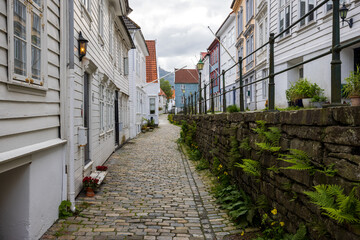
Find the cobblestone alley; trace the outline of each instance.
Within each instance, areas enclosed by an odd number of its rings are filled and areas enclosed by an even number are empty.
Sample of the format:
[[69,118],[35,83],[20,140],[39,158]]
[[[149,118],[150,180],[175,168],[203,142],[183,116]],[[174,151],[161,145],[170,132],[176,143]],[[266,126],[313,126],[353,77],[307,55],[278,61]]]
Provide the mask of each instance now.
[[160,127],[149,133],[142,134],[125,145],[113,154],[106,164],[109,168],[109,173],[94,198],[87,198],[82,193],[77,199],[77,203],[89,202],[89,205],[79,216],[57,221],[42,238],[75,239],[157,239],[161,240],[176,239],[221,239],[226,235],[236,230],[229,221],[225,212],[218,209],[207,189],[206,177],[199,176],[194,167],[178,149],[176,141],[179,136],[180,128],[171,124],[166,120],[166,115],[162,115],[160,121]]

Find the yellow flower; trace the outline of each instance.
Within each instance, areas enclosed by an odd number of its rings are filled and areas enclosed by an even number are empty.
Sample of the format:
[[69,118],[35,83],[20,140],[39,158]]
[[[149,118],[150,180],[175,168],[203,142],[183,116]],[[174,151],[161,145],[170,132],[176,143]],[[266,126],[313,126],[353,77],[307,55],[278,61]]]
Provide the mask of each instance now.
[[222,165],[220,163],[219,168],[222,168]]
[[286,224],[284,222],[280,222],[280,224],[282,227]]
[[243,236],[245,232],[243,230],[241,233],[241,236]]
[[228,173],[226,172],[224,172],[224,175],[228,175]]
[[221,177],[216,177],[219,179]]
[[275,225],[276,222],[272,222],[271,225],[271,226]]
[[278,214],[277,213],[277,209],[275,208],[270,212],[274,215]]

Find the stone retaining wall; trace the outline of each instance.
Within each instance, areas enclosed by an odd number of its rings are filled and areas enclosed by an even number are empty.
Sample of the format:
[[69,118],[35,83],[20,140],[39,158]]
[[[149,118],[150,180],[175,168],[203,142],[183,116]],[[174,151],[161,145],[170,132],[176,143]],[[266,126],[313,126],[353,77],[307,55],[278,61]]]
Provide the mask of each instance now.
[[[289,231],[294,232],[302,221],[308,225],[308,231],[313,239],[360,239],[360,231],[348,224],[339,224],[322,214],[315,204],[310,203],[308,198],[302,192],[312,190],[314,186],[320,184],[338,184],[345,188],[347,195],[353,187],[355,182],[360,180],[360,107],[343,107],[339,108],[316,109],[280,112],[254,112],[208,115],[174,115],[174,120],[178,122],[185,120],[190,123],[195,121],[197,126],[196,139],[200,150],[205,158],[211,162],[215,155],[225,166],[229,166],[230,136],[235,136],[239,143],[248,136],[251,150],[239,150],[243,158],[249,158],[260,161],[263,167],[261,180],[257,181],[252,177],[244,174],[240,168],[232,168],[231,173],[235,178],[240,186],[255,200],[262,194],[266,196],[272,206],[277,208],[282,221],[284,221]],[[339,170],[333,178],[318,172],[312,175],[306,171],[289,170],[283,169],[278,173],[266,170],[267,167],[278,166],[286,166],[284,162],[278,161],[275,155],[268,153],[258,154],[259,150],[256,143],[258,136],[252,129],[256,127],[256,120],[265,120],[268,126],[275,126],[281,130],[281,137],[280,144],[282,153],[289,149],[299,149],[308,153],[314,166],[335,164],[335,169]],[[331,236],[319,237],[319,233],[311,229],[315,226],[326,229]],[[356,195],[360,196],[358,190]]]

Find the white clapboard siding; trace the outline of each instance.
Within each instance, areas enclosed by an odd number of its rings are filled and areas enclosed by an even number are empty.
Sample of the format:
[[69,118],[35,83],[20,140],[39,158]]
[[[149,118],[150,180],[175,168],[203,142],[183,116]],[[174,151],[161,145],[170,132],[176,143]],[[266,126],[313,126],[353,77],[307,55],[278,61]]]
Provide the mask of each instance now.
[[7,68],[8,64],[7,27],[7,0],[0,0],[0,96],[0,152],[3,152],[34,144],[53,139],[59,138],[60,116],[60,19],[59,0],[48,0],[45,17],[47,15],[47,38],[46,42],[48,47],[47,57],[48,63],[45,67],[48,74],[44,79],[47,83],[48,89],[43,96],[34,95],[26,93],[22,93],[8,90],[7,84],[8,80]]
[[[80,31],[84,37],[89,41],[88,45],[86,58],[90,60],[97,68],[95,72],[89,74],[89,78],[90,121],[90,129],[89,133],[90,139],[89,143],[90,151],[90,156],[93,163],[92,170],[96,166],[104,163],[115,149],[115,131],[104,130],[100,129],[100,95],[99,91],[101,82],[100,75],[104,74],[109,77],[106,83],[115,82],[118,89],[119,93],[124,93],[128,95],[129,87],[128,78],[120,73],[117,66],[113,63],[118,61],[118,54],[114,51],[111,59],[109,48],[109,23],[113,25],[114,21],[109,22],[109,10],[110,8],[109,1],[104,1],[104,28],[103,45],[100,45],[98,27],[98,17],[99,1],[91,1],[90,19],[84,10],[80,1],[74,1],[74,49],[78,49],[77,42]],[[75,67],[74,71],[75,77],[74,86],[75,94],[74,92],[75,136],[75,182],[77,194],[81,189],[83,176],[90,174],[91,168],[85,168],[84,163],[84,148],[77,146],[77,129],[85,124],[82,114],[84,105],[84,61],[80,62],[78,56],[78,51],[75,51]],[[113,47],[117,50],[117,42],[113,41]],[[114,30],[114,39],[118,32]],[[127,49],[122,41],[123,46],[122,49]],[[118,23],[117,17],[113,15]]]

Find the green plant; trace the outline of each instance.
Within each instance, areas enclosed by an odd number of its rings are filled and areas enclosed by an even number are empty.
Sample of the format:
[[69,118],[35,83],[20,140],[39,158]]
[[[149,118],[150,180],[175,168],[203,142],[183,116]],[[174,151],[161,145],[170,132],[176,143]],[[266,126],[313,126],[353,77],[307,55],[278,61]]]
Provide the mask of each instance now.
[[232,105],[231,105],[226,108],[226,111],[230,113],[237,112],[241,111],[240,110],[239,106],[238,108],[236,104]]
[[344,222],[353,223],[360,223],[360,201],[356,198],[355,193],[356,186],[353,188],[349,195],[343,194],[344,190],[341,186],[337,185],[318,185],[314,187],[316,191],[305,191],[304,193],[309,197],[311,202],[318,206],[322,210],[324,211],[323,214],[328,216],[336,221],[340,224]]
[[199,162],[196,166],[196,169],[200,171],[203,170],[209,169],[210,168],[210,164],[209,163],[206,159],[202,158],[201,158]]
[[168,119],[170,123],[173,123],[175,121],[173,120],[174,114],[168,114]]
[[247,151],[251,150],[251,148],[249,142],[249,138],[247,137],[245,138],[244,138],[240,144],[240,147],[239,148]]
[[279,160],[292,164],[292,165],[287,167],[283,167],[280,169],[285,169],[302,170],[306,170],[310,172],[310,173],[314,173],[314,167],[310,160],[310,159],[307,153],[303,151],[296,149],[290,149],[290,154],[280,154],[278,160]]
[[70,208],[71,208],[71,202],[66,200],[64,200],[64,202],[63,200],[59,206],[58,211],[59,209],[59,218],[62,219],[72,216],[73,216],[73,213]]
[[311,102],[326,102],[327,101],[327,97],[320,95],[316,95],[312,97]]
[[312,98],[317,95],[321,95],[322,94],[324,90],[319,87],[316,83],[310,83],[305,77],[304,79],[300,79],[295,82],[296,83],[291,84],[290,88],[286,90],[286,97],[289,102],[293,102],[297,99],[306,98]]
[[266,151],[273,152],[277,152],[280,151],[281,147],[279,147],[280,137],[281,139],[281,133],[280,129],[275,127],[271,127],[267,128],[266,126],[266,122],[261,120],[256,122],[257,124],[257,128],[253,128],[252,130],[256,132],[259,136],[259,140],[263,142],[257,142],[256,145],[262,150],[259,152]]
[[242,168],[242,169],[245,173],[245,174],[257,177],[260,177],[261,175],[261,167],[259,162],[254,160],[248,159],[242,159],[243,163],[242,164],[238,163],[235,163],[235,166],[238,167]]
[[234,185],[228,185],[221,184],[223,185],[218,185],[215,189],[214,194],[217,199],[216,202],[220,204],[222,208],[228,211],[230,216],[234,222],[244,227],[248,225],[252,225],[256,216],[256,207],[252,202],[250,198],[243,190],[239,189]]
[[190,150],[189,152],[189,156],[190,160],[197,161],[199,161],[200,160],[202,156],[200,151],[197,149],[193,150]]
[[238,141],[237,141],[235,136],[231,136],[230,139],[230,151],[229,155],[230,163],[230,168],[232,168],[236,162],[240,159],[241,156],[239,150],[239,146]]
[[334,165],[336,164],[331,164],[328,166],[322,166],[321,165],[322,169],[317,169],[316,171],[320,172],[326,175],[327,176],[334,177],[336,174],[338,170],[333,168],[336,166]]
[[349,77],[345,79],[346,83],[346,84],[343,89],[343,92],[346,97],[356,96],[360,96],[360,66],[357,66],[357,70],[351,72]]

